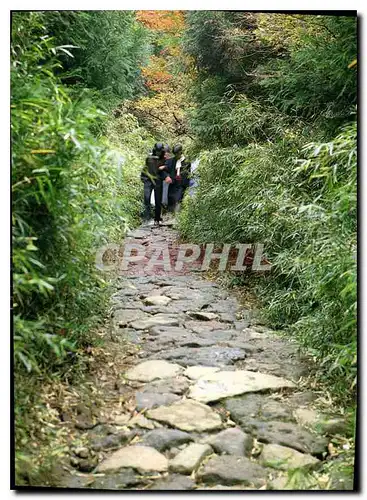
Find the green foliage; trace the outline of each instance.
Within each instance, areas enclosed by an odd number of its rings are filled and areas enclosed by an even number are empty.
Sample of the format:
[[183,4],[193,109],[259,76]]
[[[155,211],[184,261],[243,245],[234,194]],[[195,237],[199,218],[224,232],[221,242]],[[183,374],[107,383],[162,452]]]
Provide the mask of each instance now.
[[195,197],[186,201],[181,217],[181,231],[185,237],[201,243],[214,241],[227,242],[264,243],[266,252],[274,267],[270,276],[261,282],[261,295],[266,303],[270,322],[277,327],[287,327],[294,336],[319,359],[322,371],[339,383],[339,388],[354,388],[356,371],[356,264],[355,260],[356,242],[356,124],[347,127],[332,142],[306,145],[302,151],[306,158],[295,165],[294,160],[300,153],[299,145],[304,141],[304,137],[285,137],[282,142],[258,145],[254,143],[245,148],[234,147],[203,152],[199,169],[200,183]]
[[224,62],[225,54],[224,48],[220,42],[220,37],[224,30],[230,26],[230,23],[226,20],[224,12],[218,11],[192,11],[187,14],[187,20],[188,26],[185,33],[184,46],[187,53],[193,57],[199,70],[203,70],[218,74],[218,70]]
[[[315,16],[319,22],[317,31],[313,30],[306,30],[300,37],[300,44],[290,47],[287,57],[274,59],[258,70],[271,75],[259,83],[266,90],[267,98],[281,110],[290,114],[309,118],[317,116],[323,119],[324,127],[333,125],[334,128],[345,122],[357,100],[357,90],[355,68],[349,68],[350,63],[356,58],[357,52],[356,18],[352,17],[324,16]],[[314,27],[311,21],[310,28]]]
[[[109,283],[94,268],[96,249],[107,243],[119,243],[128,228],[138,223],[141,204],[140,168],[154,137],[155,112],[148,133],[128,111],[171,110],[180,142],[186,143],[186,122],[181,103],[190,122],[190,153],[200,155],[199,184],[195,197],[185,199],[179,222],[183,236],[195,242],[262,242],[274,267],[270,275],[254,279],[272,325],[288,331],[318,360],[321,376],[327,377],[340,397],[353,397],[356,379],[356,124],[352,123],[356,100],[356,47],[356,19],[336,16],[296,16],[224,11],[193,11],[186,14],[188,26],[182,43],[186,56],[181,57],[175,23],[166,37],[148,32],[131,11],[13,12],[11,56],[12,114],[12,143],[14,348],[17,384],[16,405],[18,470],[31,469],[29,456],[21,450],[31,442],[26,432],[33,406],[42,424],[44,403],[23,384],[30,372],[34,380],[50,374],[73,375],[83,363],[83,348],[97,342],[92,332],[105,313]],[[140,69],[153,49],[156,53],[155,61],[166,57],[168,75],[152,65],[143,71],[153,90],[165,76],[166,87],[158,97],[153,94],[129,104],[144,91]],[[32,436],[32,440],[52,439],[52,426],[43,434]],[[184,93],[189,86],[190,90],[185,104]]]
[[136,21],[134,11],[51,11],[42,13],[42,17],[47,27],[48,33],[54,37],[56,42],[65,48],[61,59],[63,63],[63,82],[102,91],[103,95],[95,93],[98,105],[109,109],[123,99],[131,98],[140,93],[143,89],[140,67],[146,61],[150,51],[147,32],[141,24]]
[[222,126],[221,119],[229,109],[228,103],[223,95],[225,91],[225,81],[219,77],[211,77],[198,80],[191,90],[190,97],[195,103],[201,103],[189,112],[190,125],[195,132],[195,139],[198,144],[198,150],[202,149],[202,143],[209,145],[222,144],[221,129]]
[[[229,112],[241,100],[240,95],[253,101],[259,110],[259,115],[268,114],[269,109],[277,108],[276,119],[281,115],[289,115],[291,120],[302,119],[323,131],[329,138],[334,136],[337,129],[347,121],[356,104],[357,96],[356,67],[349,67],[357,56],[356,18],[339,16],[298,16],[228,12],[193,12],[187,15],[188,27],[185,34],[183,45],[188,54],[193,58],[199,73],[190,96],[197,105],[191,115],[192,130],[200,139],[214,144],[226,146],[228,142],[221,132],[223,125],[223,115]],[[241,121],[251,121],[252,117],[243,112]],[[234,131],[240,122],[236,120],[232,127]]]
[[255,32],[257,25],[257,19],[256,15],[244,12],[224,11],[192,11],[187,14],[188,27],[184,35],[183,45],[185,50],[194,60],[198,70],[209,75],[222,76],[229,83],[235,83],[240,85],[242,89],[251,82],[251,70],[271,56],[271,47],[266,44],[257,43]]
[[[109,293],[109,280],[95,268],[96,251],[106,243],[120,243],[127,229],[138,224],[141,206],[140,168],[145,156],[154,139],[139,127],[135,118],[125,113],[116,118],[97,109],[95,102],[103,102],[103,94],[98,89],[100,80],[89,72],[88,64],[79,59],[77,64],[83,65],[83,85],[68,87],[60,80],[72,48],[65,46],[63,27],[59,27],[60,41],[49,35],[51,20],[83,17],[83,13],[37,12],[16,12],[12,19],[11,72],[12,95],[11,100],[13,237],[13,279],[16,440],[16,466],[17,484],[44,484],[48,481],[39,474],[48,474],[56,456],[64,452],[53,445],[58,436],[59,415],[53,415],[53,423],[49,425],[51,410],[39,392],[46,380],[64,378],[70,381],[86,368],[85,347],[99,343],[94,332],[105,316]],[[34,465],[34,451],[39,452],[42,446],[52,450],[39,467]],[[119,83],[127,85],[126,96],[133,93],[122,73]],[[105,89],[105,108],[110,107],[109,91]],[[103,128],[105,136],[96,138]],[[88,83],[93,89],[82,89]],[[113,95],[120,90],[112,88]]]
[[139,170],[149,144],[142,139],[139,144],[133,144],[139,130],[135,120],[125,116],[126,127],[118,139],[114,136],[97,142],[90,128],[100,119],[101,114],[83,93],[75,100],[54,72],[60,65],[53,39],[47,35],[43,13],[15,13],[13,19],[12,49],[12,165],[13,199],[13,254],[15,329],[15,355],[17,363],[29,370],[50,369],[63,361],[69,352],[91,342],[90,327],[95,324],[106,303],[106,296],[103,292],[109,284],[94,270],[95,251],[107,242],[118,242],[128,227],[138,223],[140,207]]
[[264,105],[259,101],[248,97],[235,91],[232,86],[224,86],[223,79],[210,77],[198,83],[197,87],[192,89],[192,98],[201,105],[192,110],[190,118],[191,125],[195,132],[195,139],[200,151],[200,143],[215,147],[217,146],[226,147],[230,145],[243,146],[256,142],[263,142],[277,140],[279,136],[288,136],[292,130],[297,133],[301,129],[308,128],[306,124],[300,120],[296,122],[290,120],[288,116],[280,113],[274,106]]
[[236,12],[201,12],[191,12],[187,17],[188,27],[184,39],[184,47],[194,61],[199,74],[191,86],[190,96],[195,106],[190,111],[191,134],[195,139],[191,150],[200,157],[199,186],[194,197],[185,201],[179,222],[183,236],[199,242],[262,242],[274,267],[269,277],[253,278],[273,326],[285,329],[318,359],[321,374],[333,381],[340,396],[354,394],[356,370],[356,123],[344,126],[354,120],[356,97],[356,18],[339,16],[251,14]]

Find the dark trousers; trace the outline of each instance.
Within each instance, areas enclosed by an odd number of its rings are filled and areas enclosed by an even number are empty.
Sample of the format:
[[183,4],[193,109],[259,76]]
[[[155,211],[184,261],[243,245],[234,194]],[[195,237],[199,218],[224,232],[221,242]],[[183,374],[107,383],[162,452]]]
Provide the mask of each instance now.
[[149,220],[151,217],[151,206],[150,202],[151,196],[152,191],[154,190],[155,202],[155,212],[154,221],[161,221],[161,213],[162,191],[162,180],[158,179],[153,182],[152,180],[146,178],[143,182],[144,182],[144,212],[143,216],[144,220]]
[[168,196],[168,210],[173,213],[176,209],[178,204],[182,201],[184,194],[186,190],[186,186],[183,185],[182,182],[175,182],[169,185]]

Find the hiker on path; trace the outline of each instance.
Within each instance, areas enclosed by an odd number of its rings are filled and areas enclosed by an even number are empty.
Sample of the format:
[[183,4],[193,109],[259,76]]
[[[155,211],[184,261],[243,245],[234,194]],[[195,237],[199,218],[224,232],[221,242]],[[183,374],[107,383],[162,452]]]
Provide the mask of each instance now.
[[144,210],[143,217],[144,221],[149,221],[151,218],[151,194],[154,189],[155,207],[154,223],[158,224],[162,221],[161,214],[162,191],[163,173],[163,169],[165,168],[166,154],[166,150],[163,143],[156,143],[153,148],[152,153],[146,158],[146,162],[141,175],[141,179],[144,184]]
[[[168,193],[169,185],[165,182],[163,182],[162,187],[162,211],[164,214],[167,209],[168,203]],[[172,157],[171,156],[171,151],[169,145],[165,144],[165,160],[167,160]],[[166,170],[167,167],[166,167],[162,170]],[[163,177],[163,171],[162,173],[162,179]]]
[[167,160],[165,164],[165,170],[163,170],[164,181],[169,184],[168,197],[168,209],[171,213],[177,211],[185,193],[185,192],[189,185],[190,179],[191,163],[186,160],[184,155],[182,146],[179,144],[173,147],[173,157]]

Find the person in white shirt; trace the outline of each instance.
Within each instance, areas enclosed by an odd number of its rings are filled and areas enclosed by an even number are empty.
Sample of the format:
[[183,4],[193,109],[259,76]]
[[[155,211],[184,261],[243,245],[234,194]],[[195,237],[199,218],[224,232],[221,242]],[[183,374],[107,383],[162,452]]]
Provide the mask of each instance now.
[[184,155],[182,146],[179,144],[173,147],[173,157],[167,160],[165,164],[165,168],[163,172],[164,181],[169,184],[168,197],[168,210],[171,212],[175,212],[179,208],[179,204],[182,200],[186,190],[189,186],[191,165],[186,159]]
[[[163,181],[162,198],[162,211],[164,214],[167,209],[168,203],[168,194],[169,184],[164,182]],[[171,150],[168,144],[166,144],[165,147],[165,161],[169,159],[171,156]],[[160,167],[161,170],[165,170],[165,164],[163,169]],[[163,172],[162,175],[163,177]]]

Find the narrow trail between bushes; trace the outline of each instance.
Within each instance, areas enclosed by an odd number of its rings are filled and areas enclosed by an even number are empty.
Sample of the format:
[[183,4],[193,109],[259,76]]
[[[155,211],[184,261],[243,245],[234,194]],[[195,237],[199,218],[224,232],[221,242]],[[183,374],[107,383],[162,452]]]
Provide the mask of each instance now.
[[[317,485],[316,472],[328,457],[329,436],[337,433],[342,421],[323,417],[314,407],[319,394],[300,388],[299,380],[310,372],[306,361],[300,358],[295,344],[278,336],[259,322],[253,312],[240,304],[236,297],[215,283],[206,280],[196,271],[181,276],[164,273],[140,276],[138,267],[131,276],[119,276],[116,280],[116,292],[112,297],[110,330],[106,337],[105,350],[109,350],[109,357],[104,365],[94,372],[91,381],[95,391],[102,392],[102,405],[98,414],[83,416],[83,410],[75,422],[69,450],[69,461],[59,487],[131,490],[223,490],[292,489],[287,476],[288,469],[310,470],[308,488]],[[172,228],[143,226],[128,236],[127,241],[157,247],[168,242],[174,243],[178,236]]]

